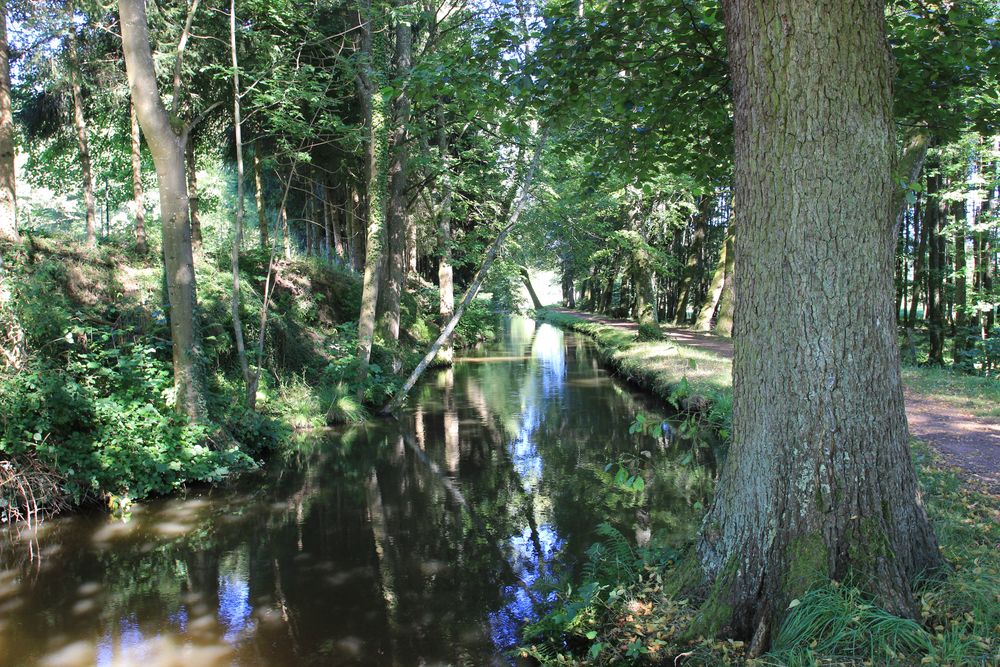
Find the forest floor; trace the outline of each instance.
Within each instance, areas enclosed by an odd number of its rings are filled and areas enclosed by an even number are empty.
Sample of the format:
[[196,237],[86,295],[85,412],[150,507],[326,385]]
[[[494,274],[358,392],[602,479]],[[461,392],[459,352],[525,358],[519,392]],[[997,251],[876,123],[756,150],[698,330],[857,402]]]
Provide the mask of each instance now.
[[[934,395],[928,387],[929,383],[916,381],[913,373],[920,374],[922,370],[904,373],[904,386],[907,416],[911,435],[929,444],[938,452],[945,463],[958,469],[963,477],[984,488],[993,495],[1000,495],[1000,419],[983,414],[980,410],[967,411],[951,400]],[[729,339],[680,327],[663,326],[663,333],[671,341],[686,348],[692,348],[726,360],[733,357],[733,345]],[[612,318],[577,310],[553,307],[552,311],[611,327],[627,335],[638,334],[638,324],[633,321]]]

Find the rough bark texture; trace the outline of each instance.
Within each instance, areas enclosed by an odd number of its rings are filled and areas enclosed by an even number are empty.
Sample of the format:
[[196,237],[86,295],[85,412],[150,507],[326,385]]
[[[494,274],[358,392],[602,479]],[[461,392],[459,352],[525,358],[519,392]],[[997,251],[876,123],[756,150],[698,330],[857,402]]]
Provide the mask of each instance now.
[[141,138],[139,124],[134,104],[130,101],[131,165],[133,193],[133,213],[135,221],[134,232],[137,250],[141,253],[145,253],[147,249],[147,243],[145,225],[145,213],[143,200],[144,196],[141,177]]
[[[390,340],[398,340],[400,331],[400,307],[406,272],[407,217],[406,210],[407,166],[407,126],[410,116],[410,101],[405,88],[411,65],[412,31],[410,23],[401,16],[395,22],[395,65],[396,87],[403,86],[392,102],[392,133],[390,146],[389,179],[389,191],[386,222],[387,234],[386,262],[382,293],[379,298],[380,322]],[[408,4],[405,0],[393,0],[394,9],[405,11]]]
[[190,220],[191,236],[194,247],[199,250],[203,242],[200,220],[199,201],[197,177],[197,166],[192,137],[188,137],[185,148],[186,152],[185,162],[187,171],[188,204]]
[[124,54],[131,96],[135,102],[138,119],[154,160],[159,187],[163,250],[170,314],[176,405],[178,410],[197,420],[206,417],[200,344],[196,320],[197,297],[190,229],[188,218],[188,201],[184,159],[186,136],[175,131],[160,96],[150,49],[144,0],[120,0],[119,7]]
[[[70,79],[71,93],[74,109],[74,121],[80,153],[80,161],[83,183],[83,192],[85,208],[86,232],[86,245],[93,247],[96,243],[96,208],[93,190],[93,183],[87,126],[83,106],[82,88],[80,83],[79,64],[74,28],[70,27],[67,49],[70,65]],[[69,10],[72,14],[73,5],[69,4]]]
[[845,0],[839,3],[793,0],[725,1],[735,112],[736,293],[734,374],[733,443],[720,475],[716,499],[703,524],[697,552],[712,588],[697,631],[756,638],[752,650],[761,650],[793,599],[815,584],[851,576],[893,613],[913,613],[911,586],[914,576],[940,562],[936,541],[923,510],[909,451],[893,313],[894,213],[891,209],[894,142],[891,114],[891,62],[884,31],[883,4],[875,0]]
[[9,52],[6,29],[6,2],[0,2],[0,240],[15,241],[20,239],[16,224],[16,181],[14,135],[10,87]]
[[[358,370],[359,398],[363,398],[363,388],[367,377],[376,319],[376,311],[379,295],[379,279],[385,243],[385,204],[387,185],[386,181],[388,157],[387,112],[385,95],[381,92],[385,77],[384,14],[377,9],[373,10],[371,0],[361,0],[363,66],[359,75],[358,86],[365,125],[367,129],[366,172],[368,191],[366,247],[362,295],[358,327]],[[379,25],[371,25],[377,20]]]

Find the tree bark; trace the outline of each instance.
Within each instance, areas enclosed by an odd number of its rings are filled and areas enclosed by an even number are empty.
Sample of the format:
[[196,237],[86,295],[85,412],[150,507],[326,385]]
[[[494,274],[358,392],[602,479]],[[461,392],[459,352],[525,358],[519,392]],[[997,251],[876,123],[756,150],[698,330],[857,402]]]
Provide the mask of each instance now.
[[[453,278],[451,221],[452,187],[450,168],[448,142],[443,105],[438,104],[436,110],[436,121],[437,143],[442,172],[441,179],[441,199],[438,215],[438,270],[439,292],[439,312],[442,322],[448,322],[454,313],[454,282]],[[450,337],[443,345],[437,356],[440,361],[447,364],[452,363],[454,354]]]
[[192,137],[188,137],[186,141],[186,159],[188,198],[188,202],[192,243],[195,250],[200,250],[203,241],[200,221],[199,200],[197,177],[197,168],[196,159]]
[[914,279],[911,294],[911,299],[908,319],[909,327],[913,327],[916,321],[921,287],[926,288],[925,259],[927,244],[927,226],[924,220],[921,195],[918,193],[914,208],[914,238],[918,239],[914,259]]
[[534,289],[530,279],[530,273],[526,267],[519,267],[519,271],[522,281],[532,303],[532,307],[536,310],[542,309],[543,305],[540,301]]
[[130,102],[131,165],[133,194],[134,233],[137,251],[144,254],[147,250],[147,243],[145,225],[144,197],[141,176],[141,140],[140,129],[134,103]]
[[929,269],[927,273],[928,283],[927,290],[928,326],[929,340],[928,363],[934,365],[944,365],[944,240],[941,229],[947,216],[947,206],[941,199],[942,179],[939,170],[928,177],[927,201],[924,222],[927,229]]
[[966,366],[966,353],[969,348],[969,332],[967,306],[968,296],[966,270],[967,259],[966,254],[967,233],[966,214],[966,203],[964,199],[953,203],[953,212],[956,222],[954,236],[955,290],[954,294],[955,306],[955,331],[952,354],[954,366]]
[[695,216],[693,233],[688,248],[688,259],[679,288],[679,300],[674,319],[674,324],[682,324],[687,322],[687,312],[689,304],[693,304],[692,294],[698,274],[701,261],[701,254],[706,232],[707,225],[714,210],[715,198],[709,195],[702,195],[699,201],[698,211]]
[[157,88],[156,75],[151,54],[144,0],[119,0],[119,7],[124,54],[131,96],[135,102],[137,116],[155,163],[159,189],[164,261],[168,295],[177,409],[196,421],[206,417],[200,343],[196,318],[197,296],[188,212],[188,201],[184,159],[185,155],[186,133],[175,131]]
[[14,130],[12,111],[9,64],[9,47],[7,38],[6,21],[7,7],[6,2],[0,2],[0,241],[16,241],[20,238],[16,222],[16,180]]
[[710,331],[717,315],[727,278],[732,269],[732,242],[733,228],[731,224],[725,237],[709,289],[707,298],[697,316],[694,328],[700,331]]
[[366,175],[368,186],[367,227],[365,259],[361,305],[358,324],[357,377],[359,401],[363,396],[373,342],[379,292],[380,274],[385,244],[385,208],[388,153],[387,108],[385,96],[382,92],[386,69],[384,60],[386,51],[384,32],[385,15],[383,7],[373,8],[371,0],[360,0],[360,18],[362,22],[362,66],[357,81],[364,121],[367,132],[366,155]]
[[936,541],[923,509],[910,455],[892,307],[896,212],[891,210],[893,153],[891,59],[885,35],[883,3],[873,0],[848,0],[833,4],[794,0],[724,1],[735,116],[736,294],[733,383],[733,443],[721,472],[715,501],[703,524],[697,550],[707,578],[713,585],[696,624],[701,635],[728,634],[752,640],[751,655],[765,649],[769,630],[778,628],[791,601],[811,587],[850,575],[892,613],[914,614],[911,586],[915,575],[941,563]]
[[230,0],[230,40],[231,62],[233,69],[232,79],[234,100],[233,110],[237,177],[236,209],[235,213],[231,251],[231,275],[232,281],[231,312],[238,359],[245,383],[247,407],[255,411],[258,380],[258,375],[251,371],[248,360],[241,317],[241,280],[239,268],[239,260],[243,236],[244,206],[245,193],[244,188],[244,170],[240,94],[240,83],[236,33],[235,0]]
[[[83,183],[83,192],[85,208],[86,232],[86,245],[93,248],[96,244],[96,211],[88,136],[88,131],[84,111],[79,69],[79,60],[75,32],[75,27],[71,24],[67,44],[67,50],[70,66],[70,81],[74,112],[74,121],[80,153],[80,161]],[[67,5],[71,16],[73,11],[73,3]]]
[[267,249],[270,245],[268,225],[266,217],[266,212],[264,202],[263,188],[262,167],[259,152],[259,146],[254,146],[253,165],[255,184],[255,202],[257,211],[260,246],[263,249]]
[[[380,319],[389,339],[398,340],[400,332],[400,303],[406,275],[406,250],[407,228],[406,201],[408,151],[407,146],[407,126],[410,116],[410,102],[406,88],[411,67],[412,45],[412,31],[410,23],[405,14],[395,20],[395,86],[400,89],[392,103],[392,133],[390,142],[389,185],[386,225],[387,229],[386,270],[383,279],[383,292],[380,296]],[[408,0],[393,0],[394,11],[406,11]]]

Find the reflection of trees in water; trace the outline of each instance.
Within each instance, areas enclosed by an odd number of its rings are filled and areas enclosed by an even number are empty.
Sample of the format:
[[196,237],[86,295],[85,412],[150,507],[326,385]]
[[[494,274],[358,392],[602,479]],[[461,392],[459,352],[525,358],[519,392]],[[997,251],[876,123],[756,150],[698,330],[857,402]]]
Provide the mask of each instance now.
[[550,568],[584,552],[598,523],[607,519],[624,530],[647,520],[654,534],[687,531],[692,502],[702,498],[709,474],[699,467],[680,466],[680,448],[654,451],[643,494],[612,493],[602,478],[604,465],[627,453],[634,457],[646,444],[626,435],[629,422],[648,407],[596,370],[593,348],[552,328],[510,325],[503,361],[459,364],[418,388],[415,413],[401,425],[377,422],[329,436],[304,438],[271,465],[269,474],[246,478],[236,487],[139,507],[129,525],[76,517],[42,536],[42,570],[33,585],[13,566],[19,588],[11,590],[10,575],[0,571],[0,605],[16,600],[1,619],[24,630],[21,639],[2,629],[6,659],[29,664],[40,650],[50,654],[82,642],[93,664],[99,650],[108,662],[132,649],[197,651],[188,664],[337,664],[338,660],[391,665],[392,661],[477,662],[514,638],[518,624],[532,609],[529,585]]

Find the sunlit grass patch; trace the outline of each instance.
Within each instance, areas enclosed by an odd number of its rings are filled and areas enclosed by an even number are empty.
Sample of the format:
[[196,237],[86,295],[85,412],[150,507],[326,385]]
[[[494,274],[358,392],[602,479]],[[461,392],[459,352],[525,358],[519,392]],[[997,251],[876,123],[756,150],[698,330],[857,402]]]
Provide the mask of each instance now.
[[1000,418],[1000,377],[987,377],[967,374],[949,368],[904,366],[902,373],[905,386],[915,394],[937,400],[980,417]]

